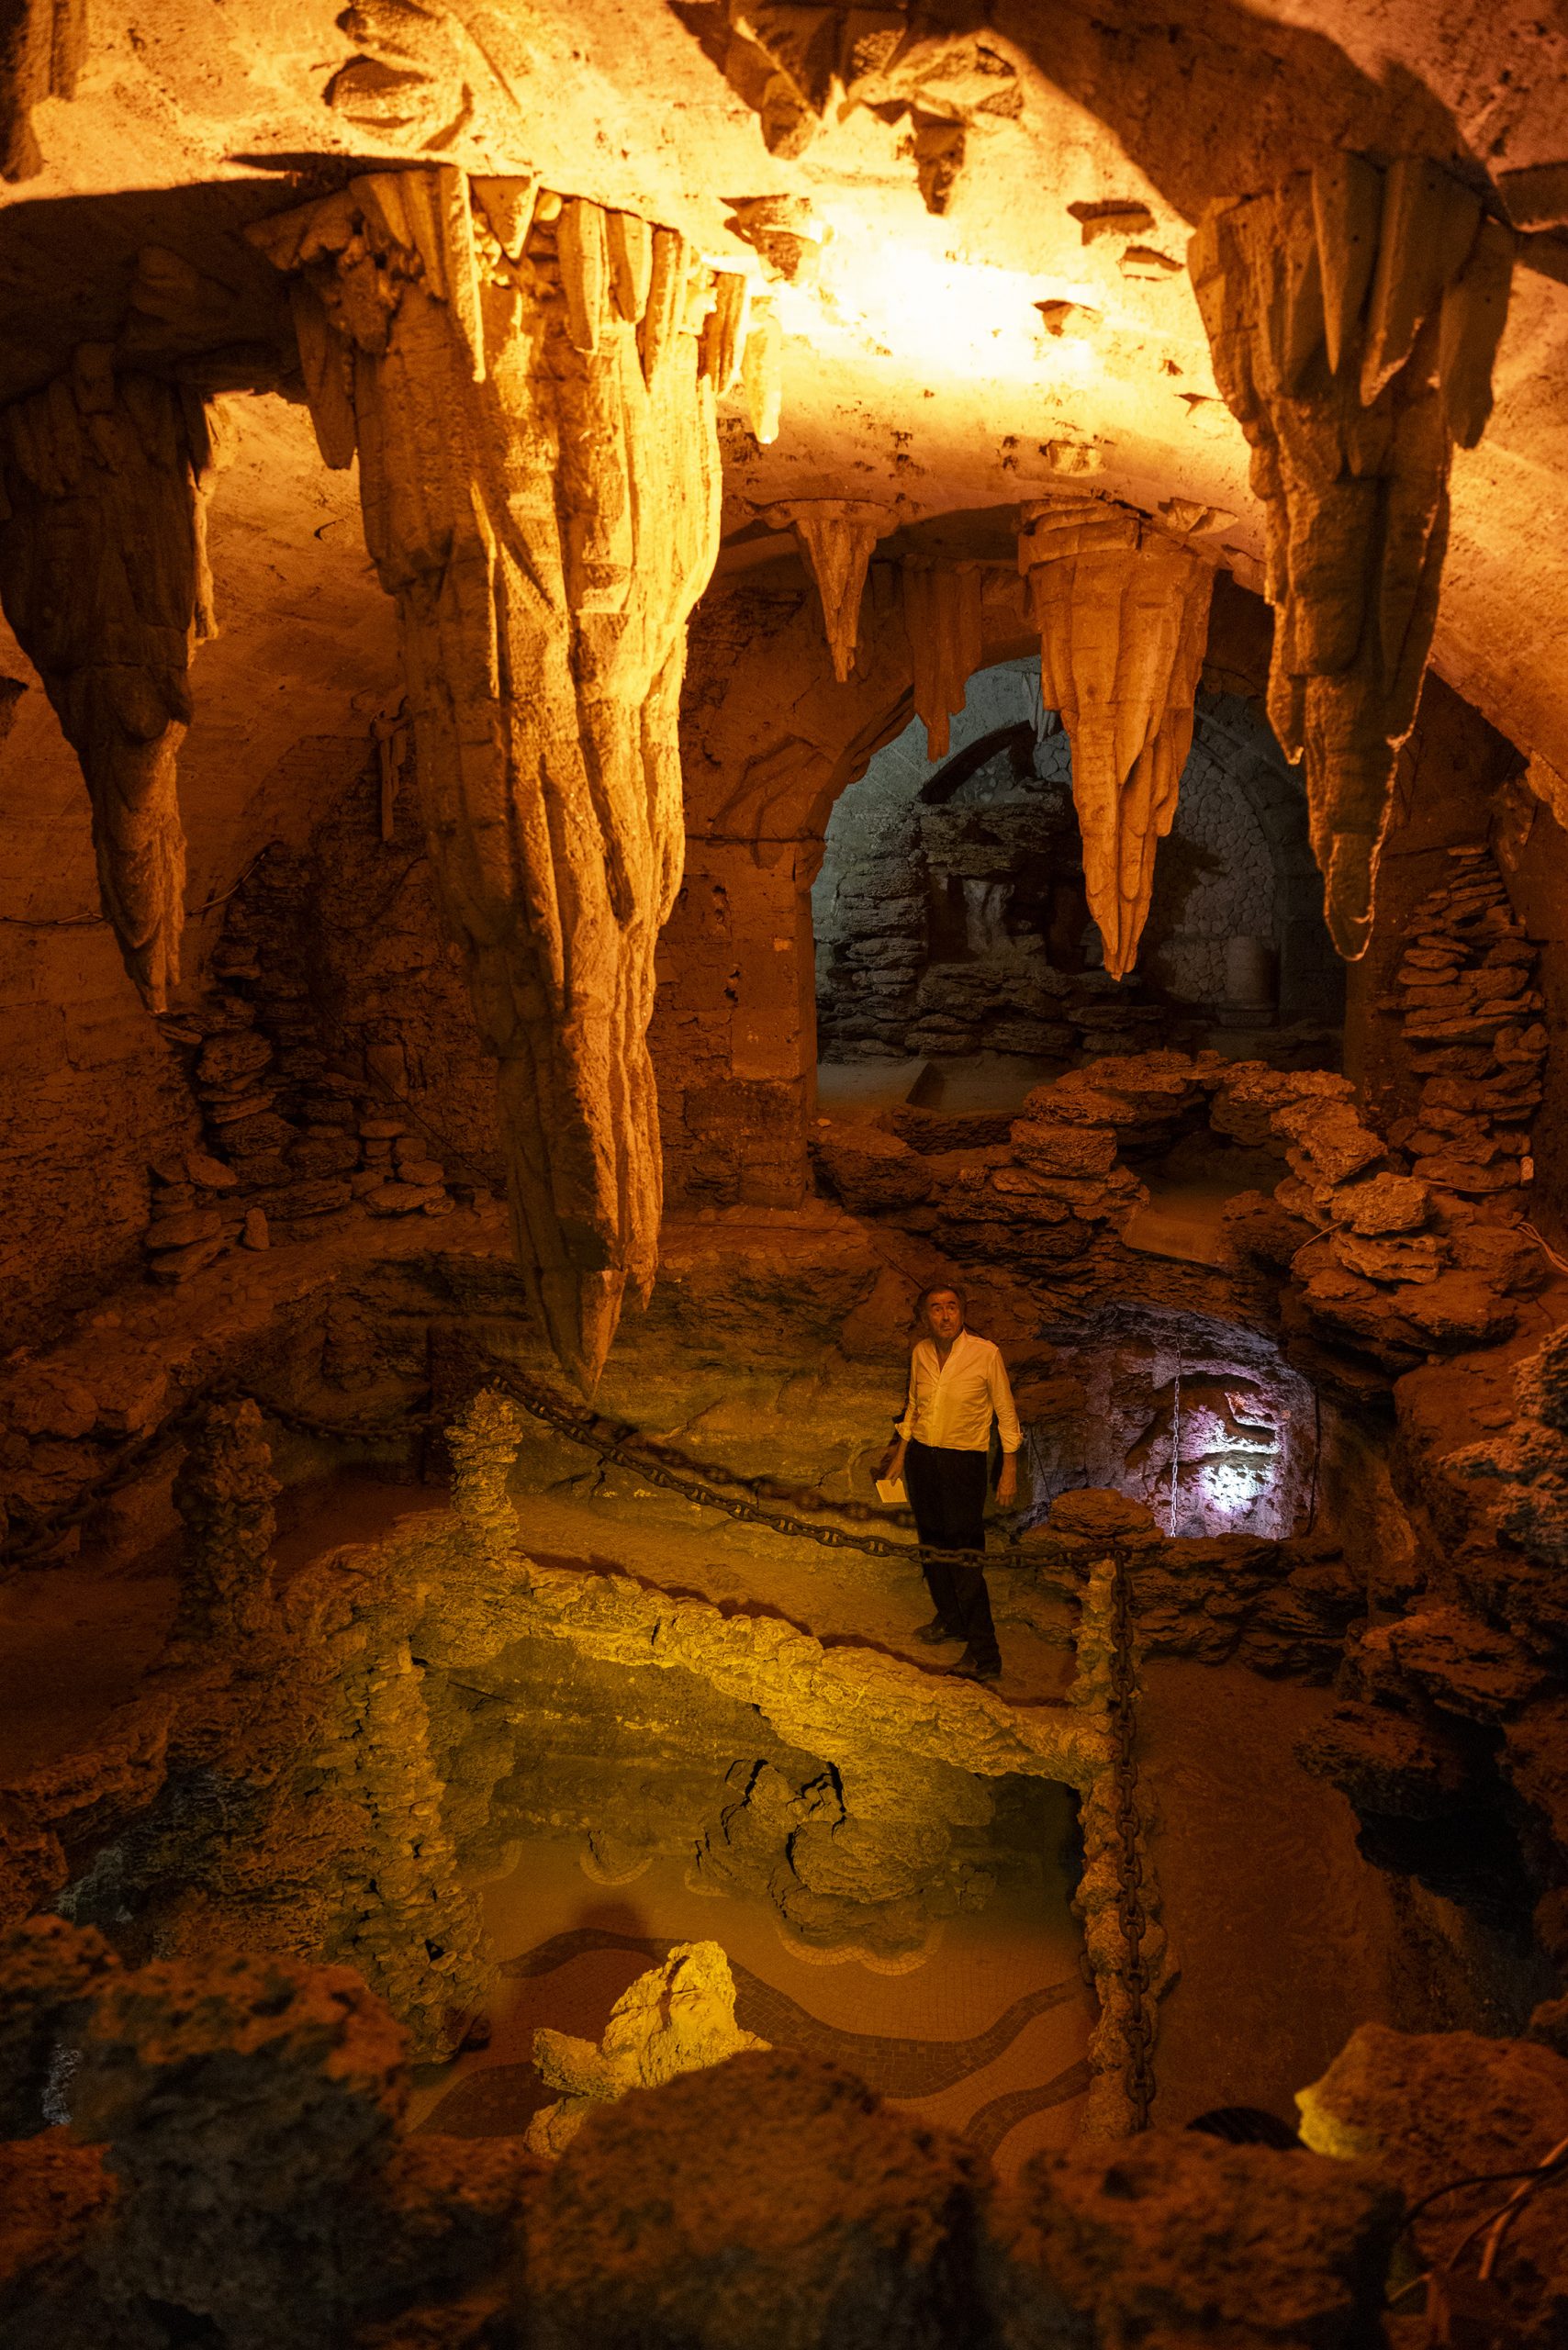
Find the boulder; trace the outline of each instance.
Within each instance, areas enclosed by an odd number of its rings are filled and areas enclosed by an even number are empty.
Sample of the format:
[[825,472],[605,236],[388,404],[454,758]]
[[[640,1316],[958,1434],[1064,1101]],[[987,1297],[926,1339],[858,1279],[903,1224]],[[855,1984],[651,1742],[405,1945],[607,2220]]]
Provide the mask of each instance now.
[[1120,2143],[1080,2145],[1036,2159],[998,2218],[1007,2264],[1001,2285],[1005,2350],[1043,2350],[1075,2340],[1056,2305],[1059,2297],[1090,2320],[1095,2344],[1147,2345],[1147,2349],[1326,2350],[1328,2344],[1371,2344],[1380,2334],[1383,2280],[1400,2216],[1399,2195],[1371,2169],[1274,2148],[1232,2145],[1192,2131],[1156,2129]]
[[1436,1235],[1421,1234],[1394,1237],[1362,1237],[1352,1229],[1338,1231],[1328,1245],[1328,1252],[1350,1271],[1383,1283],[1412,1282],[1419,1284],[1437,1281],[1447,1258],[1444,1245]]
[[235,1188],[238,1180],[231,1167],[207,1153],[197,1150],[185,1153],[183,1163],[192,1183],[207,1191],[227,1192]]
[[142,1246],[149,1252],[185,1248],[220,1235],[222,1230],[221,1218],[216,1210],[194,1208],[155,1217],[143,1233]]
[[267,1038],[251,1028],[210,1037],[203,1047],[196,1063],[196,1081],[202,1087],[225,1086],[252,1076],[272,1063],[274,1048]]
[[1309,1099],[1287,1104],[1273,1115],[1275,1130],[1287,1136],[1294,1147],[1289,1156],[1297,1174],[1304,1174],[1309,1166],[1315,1181],[1338,1184],[1385,1157],[1383,1140],[1362,1124],[1350,1102]]
[[1388,1626],[1388,1644],[1399,1669],[1441,1709],[1481,1722],[1495,1722],[1530,1702],[1546,1680],[1540,1665],[1509,1635],[1453,1606],[1432,1606]]
[[1159,1538],[1159,1530],[1151,1510],[1136,1499],[1110,1489],[1080,1488],[1061,1494],[1052,1504],[1047,1522],[1050,1533],[1087,1543],[1141,1542]]
[[1018,1120],[1012,1128],[1012,1147],[1018,1159],[1026,1167],[1047,1175],[1084,1179],[1106,1175],[1115,1163],[1117,1153],[1116,1133],[1110,1127],[1050,1123],[1037,1118]]
[[599,2044],[543,2027],[534,2031],[533,2062],[545,2084],[564,2093],[559,2100],[533,2115],[525,2140],[532,2154],[556,2157],[577,2133],[593,2105],[613,2102],[634,2088],[649,2088],[743,2053],[767,2050],[768,2043],[740,2029],[734,2021],[734,1985],[725,1953],[715,1942],[675,1945],[663,1964],[640,1975],[617,2000]]
[[853,1214],[917,1204],[932,1196],[935,1181],[927,1161],[896,1136],[870,1125],[820,1121],[812,1144],[813,1158],[831,1188]]
[[389,1217],[413,1214],[422,1209],[432,1194],[423,1188],[395,1181],[378,1184],[361,1193],[361,1203],[371,1214],[381,1217]]
[[595,2111],[550,2175],[531,2210],[525,2277],[526,2338],[535,2350],[584,2350],[585,2344],[689,2344],[693,2350],[802,2350],[831,2342],[844,2350],[876,2350],[881,2344],[956,2342],[977,2317],[972,2264],[980,2221],[980,2158],[958,2141],[885,2104],[857,2081],[808,2057],[777,2053],[743,2054]]
[[1436,1348],[1490,1345],[1510,1335],[1518,1321],[1517,1311],[1475,1270],[1450,1270],[1423,1286],[1401,1290],[1399,1306],[1405,1319]]
[[1335,1187],[1324,1205],[1330,1221],[1348,1227],[1353,1234],[1369,1237],[1414,1232],[1425,1223],[1430,1208],[1430,1194],[1427,1186],[1413,1178],[1383,1172]]
[[150,1278],[163,1283],[180,1285],[201,1270],[221,1252],[225,1241],[220,1234],[184,1248],[170,1248],[151,1258],[148,1269]]
[[[1462,2175],[1513,2173],[1540,2162],[1568,2135],[1568,2063],[1551,2048],[1530,2041],[1488,2039],[1464,2031],[1418,2036],[1368,2023],[1358,2030],[1321,2079],[1298,2094],[1303,2136],[1309,2147],[1335,2158],[1372,2165],[1414,2207]],[[1568,2335],[1568,2230],[1562,2225],[1562,2187],[1557,2184],[1520,2203],[1495,2266],[1488,2333],[1450,2333],[1450,2339],[1505,2341],[1524,2350],[1554,2350]],[[1426,2205],[1414,2221],[1415,2250],[1421,2268],[1441,2273],[1469,2243],[1460,2281],[1473,2280],[1480,2255],[1473,2239],[1477,2221],[1501,2208],[1515,2181],[1502,2177],[1490,2199],[1451,2193]]]
[[0,1390],[0,1409],[12,1427],[29,1438],[79,1438],[91,1433],[99,1416],[96,1395],[68,1371],[45,1363],[27,1363],[10,1374]]

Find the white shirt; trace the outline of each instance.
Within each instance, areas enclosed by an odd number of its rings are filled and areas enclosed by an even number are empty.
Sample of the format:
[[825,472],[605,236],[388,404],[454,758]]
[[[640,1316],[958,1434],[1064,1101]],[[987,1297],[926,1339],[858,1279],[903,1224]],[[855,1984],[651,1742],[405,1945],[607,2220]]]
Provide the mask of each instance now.
[[988,1450],[993,1414],[1004,1453],[1011,1455],[1020,1448],[1021,1431],[1004,1365],[997,1345],[966,1330],[959,1333],[943,1363],[932,1338],[920,1339],[913,1350],[908,1397],[903,1417],[897,1425],[898,1437],[935,1448],[978,1451]]

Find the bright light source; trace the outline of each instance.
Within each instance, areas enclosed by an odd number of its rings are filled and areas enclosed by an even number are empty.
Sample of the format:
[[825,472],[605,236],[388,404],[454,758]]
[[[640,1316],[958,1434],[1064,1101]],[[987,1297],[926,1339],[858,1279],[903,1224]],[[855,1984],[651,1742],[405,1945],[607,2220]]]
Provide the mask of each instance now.
[[1273,1464],[1261,1462],[1243,1464],[1214,1461],[1202,1463],[1197,1483],[1209,1507],[1223,1517],[1233,1517],[1248,1511],[1268,1492],[1273,1482]]
[[837,236],[823,249],[820,269],[809,285],[783,285],[775,296],[785,333],[801,339],[824,356],[840,352],[863,359],[868,343],[880,355],[911,363],[924,375],[1038,378],[1083,382],[1099,371],[1099,358],[1087,340],[1065,334],[1046,339],[1036,306],[1045,297],[1081,293],[1051,280],[980,263],[956,261],[915,245],[889,240],[869,241],[861,227]]

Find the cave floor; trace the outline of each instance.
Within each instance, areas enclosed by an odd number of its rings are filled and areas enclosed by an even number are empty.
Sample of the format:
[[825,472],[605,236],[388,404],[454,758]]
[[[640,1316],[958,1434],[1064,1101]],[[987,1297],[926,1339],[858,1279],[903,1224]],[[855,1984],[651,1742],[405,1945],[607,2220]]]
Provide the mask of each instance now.
[[1067,1907],[1071,1885],[1056,1854],[1072,1817],[1066,1790],[1041,1790],[1052,1817],[1042,1855],[1002,1886],[983,1913],[941,1920],[911,1963],[809,1950],[786,1931],[768,1902],[695,1888],[681,1860],[655,1856],[631,1880],[605,1883],[580,1840],[534,1840],[521,1847],[513,1872],[485,1891],[487,1927],[501,1964],[488,2048],[420,2072],[412,2118],[428,2130],[472,2136],[518,2132],[550,2098],[530,2063],[533,2030],[543,2025],[598,2041],[622,1990],[680,1940],[717,1940],[735,1974],[737,2022],[761,2038],[840,2064],[924,2121],[965,2132],[1011,2175],[1036,2151],[1070,2141],[1088,2084],[1085,2053],[1092,2007],[1078,1973],[1079,1933]]
[[1420,2031],[1459,2023],[1484,2029],[1462,1981],[1475,1946],[1459,1912],[1367,1863],[1357,1850],[1355,1815],[1341,1795],[1300,1769],[1292,1748],[1334,1703],[1330,1690],[1262,1678],[1243,1667],[1156,1659],[1144,1666],[1140,1791],[1167,1927],[1182,1973],[1164,2004],[1156,2056],[1156,2121],[1177,2126],[1215,2105],[1258,2105],[1294,2122],[1294,2093],[1320,2076],[1355,2027],[1369,2020]]
[[[610,1885],[585,1873],[582,1840],[530,1844],[484,1897],[503,1971],[490,2047],[422,2076],[415,2113],[429,2126],[482,2133],[521,2128],[543,2095],[527,2058],[538,2023],[598,2038],[621,1991],[674,1940],[719,1939],[741,1972],[740,2020],[763,2037],[837,2056],[931,2121],[971,2132],[1006,2170],[1071,2133],[1089,2014],[1077,1973],[1078,1941],[1055,1851],[1044,1852],[1036,1881],[1004,1888],[981,1915],[945,1920],[922,1961],[908,1971],[801,1951],[767,1905],[691,1889],[679,1862],[657,1857],[635,1880]],[[1501,2028],[1485,2011],[1485,1953],[1457,1911],[1361,1860],[1350,1807],[1294,1764],[1293,1744],[1332,1702],[1330,1693],[1229,1667],[1157,1659],[1146,1667],[1142,1778],[1152,1855],[1181,1976],[1164,2005],[1157,2058],[1157,2119],[1178,2124],[1214,2104],[1251,2102],[1290,2117],[1294,2091],[1319,2076],[1352,2028],[1372,2019],[1408,2029]],[[633,1574],[661,1588],[783,1611],[827,1640],[861,1641],[940,1669],[908,1636],[924,1610],[910,1570],[756,1533],[659,1495],[616,1493],[606,1481],[594,1492],[523,1493],[516,1497],[520,1545],[544,1561]],[[133,1698],[167,1636],[176,1589],[166,1558],[110,1571],[90,1558],[18,1575],[0,1590],[0,1779],[8,1780],[87,1748],[112,1708]],[[444,1508],[445,1494],[361,1469],[288,1494],[275,1557],[281,1578],[341,1544],[381,1539],[398,1521]],[[1064,1622],[1045,1637],[1009,1619],[1005,1568],[992,1575],[1007,1667],[999,1695],[1012,1704],[1058,1703],[1072,1669]]]

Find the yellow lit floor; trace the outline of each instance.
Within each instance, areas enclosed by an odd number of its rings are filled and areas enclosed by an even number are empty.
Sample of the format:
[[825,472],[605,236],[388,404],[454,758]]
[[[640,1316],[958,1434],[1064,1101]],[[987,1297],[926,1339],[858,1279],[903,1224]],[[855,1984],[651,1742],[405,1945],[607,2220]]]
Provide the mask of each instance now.
[[1037,2150],[1070,2139],[1087,2083],[1084,2056],[1092,2009],[1078,1971],[1079,1933],[1066,1908],[1070,1887],[1054,1849],[1070,1824],[1066,1792],[1048,1790],[1059,1826],[1028,1880],[997,1895],[983,1914],[942,1921],[915,1964],[881,1966],[807,1951],[787,1934],[768,1902],[693,1890],[681,1861],[655,1858],[632,1881],[610,1886],[588,1874],[577,1841],[543,1839],[525,1845],[513,1873],[486,1893],[487,1921],[502,1967],[489,2047],[421,2074],[414,2118],[429,2130],[486,2135],[521,2130],[547,2098],[530,2063],[533,2030],[543,2024],[598,2040],[618,1995],[677,1941],[717,1940],[736,1972],[738,2021],[765,2039],[839,2063],[924,2121],[971,2133],[1007,2174]]

